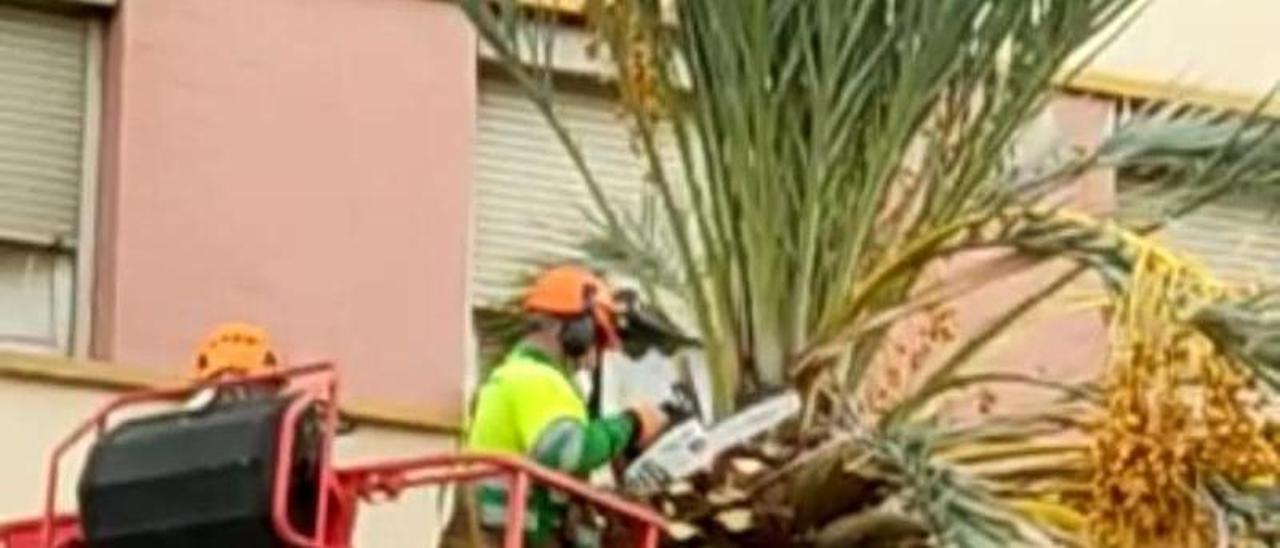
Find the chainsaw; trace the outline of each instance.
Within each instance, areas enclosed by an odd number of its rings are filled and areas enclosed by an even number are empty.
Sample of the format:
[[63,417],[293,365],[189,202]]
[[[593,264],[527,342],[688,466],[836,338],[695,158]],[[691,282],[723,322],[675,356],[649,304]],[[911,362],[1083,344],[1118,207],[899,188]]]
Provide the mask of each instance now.
[[[772,429],[799,412],[802,400],[796,392],[788,391],[764,399],[709,427],[700,418],[709,416],[702,410],[695,390],[688,384],[692,378],[686,362],[684,374],[686,381],[672,386],[673,400],[663,407],[674,424],[624,468],[621,475],[623,486],[630,492],[641,495],[652,494],[667,484],[686,478],[702,469],[708,468],[724,450],[739,446]],[[624,353],[633,358],[643,355],[655,346],[666,356],[684,348],[700,346],[700,342],[683,334],[660,310],[643,305],[635,292],[621,291],[614,297],[620,306],[618,322]]]
[[[709,427],[699,420],[700,413],[685,413],[690,417],[675,424],[666,431],[628,466],[623,473],[623,483],[628,492],[641,496],[652,495],[671,483],[687,478],[700,470],[708,468],[726,450],[739,446],[767,432],[798,413],[801,407],[801,398],[793,389],[760,401]],[[682,405],[687,405],[689,394],[678,387],[673,388]]]

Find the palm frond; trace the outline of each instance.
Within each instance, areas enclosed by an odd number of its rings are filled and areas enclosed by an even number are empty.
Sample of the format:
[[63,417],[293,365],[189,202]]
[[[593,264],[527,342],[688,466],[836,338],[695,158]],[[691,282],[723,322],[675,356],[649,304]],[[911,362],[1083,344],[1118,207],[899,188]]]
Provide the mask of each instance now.
[[943,545],[966,548],[1023,545],[1044,545],[1045,536],[1030,521],[992,494],[978,478],[967,475],[935,454],[934,439],[938,429],[925,423],[909,423],[893,428],[875,442],[878,456],[900,474],[906,486],[908,499],[927,519]]
[[1259,486],[1237,485],[1221,477],[1209,478],[1206,488],[1207,494],[1224,512],[1230,521],[1229,525],[1239,537],[1254,539],[1268,545],[1280,542],[1280,520],[1275,516],[1280,515],[1280,493],[1275,486]]
[[1237,113],[1178,104],[1154,104],[1138,112],[1102,144],[1097,154],[1097,166],[1116,169],[1130,184],[1158,189],[1161,197],[1159,211],[1149,212],[1150,218],[1130,220],[1144,226],[1176,218],[1227,194],[1275,195],[1280,189],[1280,121],[1259,115],[1272,101],[1274,92],[1259,101],[1252,113]]
[[1205,305],[1190,315],[1189,322],[1213,341],[1219,350],[1238,359],[1273,390],[1280,391],[1280,301],[1272,290],[1257,295],[1225,300]]

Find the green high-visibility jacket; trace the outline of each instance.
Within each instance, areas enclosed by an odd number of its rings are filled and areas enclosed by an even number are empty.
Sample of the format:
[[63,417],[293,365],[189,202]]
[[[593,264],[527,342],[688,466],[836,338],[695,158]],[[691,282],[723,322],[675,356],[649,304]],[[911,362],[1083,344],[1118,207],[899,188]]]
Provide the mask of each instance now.
[[[590,417],[584,400],[565,369],[549,357],[533,347],[522,345],[517,347],[490,373],[477,394],[473,419],[467,438],[467,448],[476,451],[516,454],[528,457],[544,466],[582,477],[618,456],[627,448],[637,427],[634,415],[629,413],[603,418]],[[566,499],[543,488],[535,487],[530,493],[526,526],[526,543],[536,547],[563,523]],[[504,526],[507,501],[506,480],[494,480],[480,483],[477,498],[481,524],[499,529]]]

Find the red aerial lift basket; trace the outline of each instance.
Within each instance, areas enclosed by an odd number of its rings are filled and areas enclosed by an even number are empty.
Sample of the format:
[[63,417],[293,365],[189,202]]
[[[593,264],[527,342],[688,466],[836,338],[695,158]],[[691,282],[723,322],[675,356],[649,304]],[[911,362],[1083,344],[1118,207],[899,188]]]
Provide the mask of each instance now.
[[[94,548],[86,543],[80,516],[56,513],[59,467],[67,452],[87,438],[102,438],[116,412],[142,404],[185,401],[201,390],[268,384],[289,400],[277,435],[270,504],[271,526],[280,545],[302,548],[351,548],[359,504],[394,500],[401,491],[415,487],[475,481],[484,478],[504,476],[510,480],[512,500],[524,500],[533,484],[555,489],[596,508],[633,533],[635,546],[653,548],[658,545],[663,519],[646,507],[598,490],[575,478],[543,468],[524,459],[507,455],[454,453],[336,468],[330,459],[338,422],[337,375],[332,365],[323,363],[282,369],[266,373],[183,388],[147,390],[122,395],[109,402],[71,432],[51,452],[47,461],[44,508],[41,516],[0,525],[0,548]],[[298,436],[295,426],[309,410],[317,410],[320,427],[318,488],[313,513],[315,524],[310,533],[300,532],[290,518],[298,502],[290,499],[291,463]],[[516,548],[522,545],[526,507],[518,503],[509,505],[504,547]]]

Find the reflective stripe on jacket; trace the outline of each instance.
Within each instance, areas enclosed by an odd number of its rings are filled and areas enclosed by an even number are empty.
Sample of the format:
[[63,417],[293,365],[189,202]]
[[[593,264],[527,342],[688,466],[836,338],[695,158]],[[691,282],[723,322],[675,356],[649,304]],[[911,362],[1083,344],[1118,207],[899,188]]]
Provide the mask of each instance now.
[[[575,387],[567,371],[537,349],[523,345],[515,348],[491,373],[479,390],[473,420],[466,440],[468,450],[523,455],[542,465],[581,477],[621,454],[631,441],[636,425],[631,413],[596,419],[589,417],[584,399]],[[563,524],[565,509],[565,498],[539,486],[530,491],[526,528],[529,544],[535,546]],[[478,491],[478,507],[481,524],[491,528],[504,527],[508,491],[504,480],[481,482]]]

